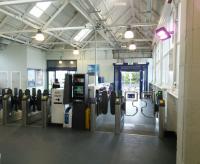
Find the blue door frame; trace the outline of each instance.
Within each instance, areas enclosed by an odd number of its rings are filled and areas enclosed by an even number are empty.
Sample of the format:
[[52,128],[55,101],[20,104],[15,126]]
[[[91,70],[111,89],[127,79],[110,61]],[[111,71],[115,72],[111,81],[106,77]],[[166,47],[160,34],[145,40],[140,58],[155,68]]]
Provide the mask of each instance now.
[[113,64],[114,68],[114,89],[116,92],[121,91],[122,87],[121,80],[122,76],[121,78],[121,73],[122,71],[133,72],[140,72],[140,97],[141,99],[141,95],[143,91],[147,91],[148,89],[148,67],[149,63],[143,64],[139,64],[135,63],[131,65],[128,65],[128,63],[120,64],[115,64],[115,63]]

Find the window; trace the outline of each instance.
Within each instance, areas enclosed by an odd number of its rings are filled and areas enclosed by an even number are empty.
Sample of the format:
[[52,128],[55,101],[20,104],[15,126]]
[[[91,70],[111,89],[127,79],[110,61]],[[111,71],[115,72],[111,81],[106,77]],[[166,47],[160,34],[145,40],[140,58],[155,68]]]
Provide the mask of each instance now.
[[36,5],[31,9],[29,13],[34,16],[38,18],[42,15],[45,10],[51,5],[51,2],[38,2],[40,3],[36,3]]
[[[93,30],[91,29],[83,29],[72,39],[75,41],[80,42],[85,38],[89,35],[88,34]],[[92,24],[88,23],[84,26],[88,27],[86,26],[92,26],[90,25]]]

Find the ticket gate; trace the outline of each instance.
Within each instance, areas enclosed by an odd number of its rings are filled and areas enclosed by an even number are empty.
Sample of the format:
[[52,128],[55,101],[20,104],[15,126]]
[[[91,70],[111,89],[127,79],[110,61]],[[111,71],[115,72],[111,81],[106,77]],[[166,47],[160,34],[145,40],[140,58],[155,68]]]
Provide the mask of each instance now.
[[[115,94],[115,92],[111,92],[110,98],[109,102],[108,99],[107,94],[104,90],[104,92],[99,99],[95,98],[95,96],[92,98],[90,98],[90,110],[91,108],[90,121],[91,126],[90,130],[94,133],[97,129],[98,131],[97,123],[97,119],[98,121],[99,117],[104,117],[104,116],[106,112],[110,112],[108,110],[108,105],[109,103],[110,111],[111,113],[109,115],[113,117],[114,116],[113,128],[112,132],[116,133],[114,134],[119,134],[123,128],[124,124],[125,105],[124,98],[120,96],[120,97]],[[101,111],[107,111],[104,113],[105,112],[98,112]],[[106,130],[108,130],[107,128]]]
[[5,92],[4,95],[2,98],[3,105],[2,112],[2,121],[3,125],[12,124],[21,124],[22,116],[22,108],[21,104],[22,96],[22,90],[20,90],[14,89],[14,96],[11,89],[8,89],[6,94]]
[[40,102],[37,102],[37,104],[40,104],[39,108],[36,110],[33,106],[32,101],[31,103],[31,98],[28,93],[27,95],[25,94],[22,99],[23,118],[23,125],[24,127],[32,125],[33,126],[39,126],[46,127],[48,123],[50,120],[50,100],[48,96],[41,96]]

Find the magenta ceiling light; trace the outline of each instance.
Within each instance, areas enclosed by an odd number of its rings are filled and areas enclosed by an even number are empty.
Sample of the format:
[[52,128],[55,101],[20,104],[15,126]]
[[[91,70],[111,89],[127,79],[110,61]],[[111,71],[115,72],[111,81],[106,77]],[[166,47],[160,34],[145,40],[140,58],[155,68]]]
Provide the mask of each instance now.
[[156,29],[156,36],[161,40],[165,40],[171,38],[171,32],[168,31],[165,27],[161,27],[161,28]]

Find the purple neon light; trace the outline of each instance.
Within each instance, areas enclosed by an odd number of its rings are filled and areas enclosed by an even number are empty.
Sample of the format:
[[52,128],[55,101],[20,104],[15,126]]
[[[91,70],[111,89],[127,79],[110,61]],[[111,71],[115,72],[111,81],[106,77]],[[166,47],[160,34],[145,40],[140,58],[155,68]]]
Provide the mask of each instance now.
[[165,27],[160,27],[162,28],[156,29],[156,36],[161,40],[165,40],[170,38],[171,37],[170,32],[169,33]]

